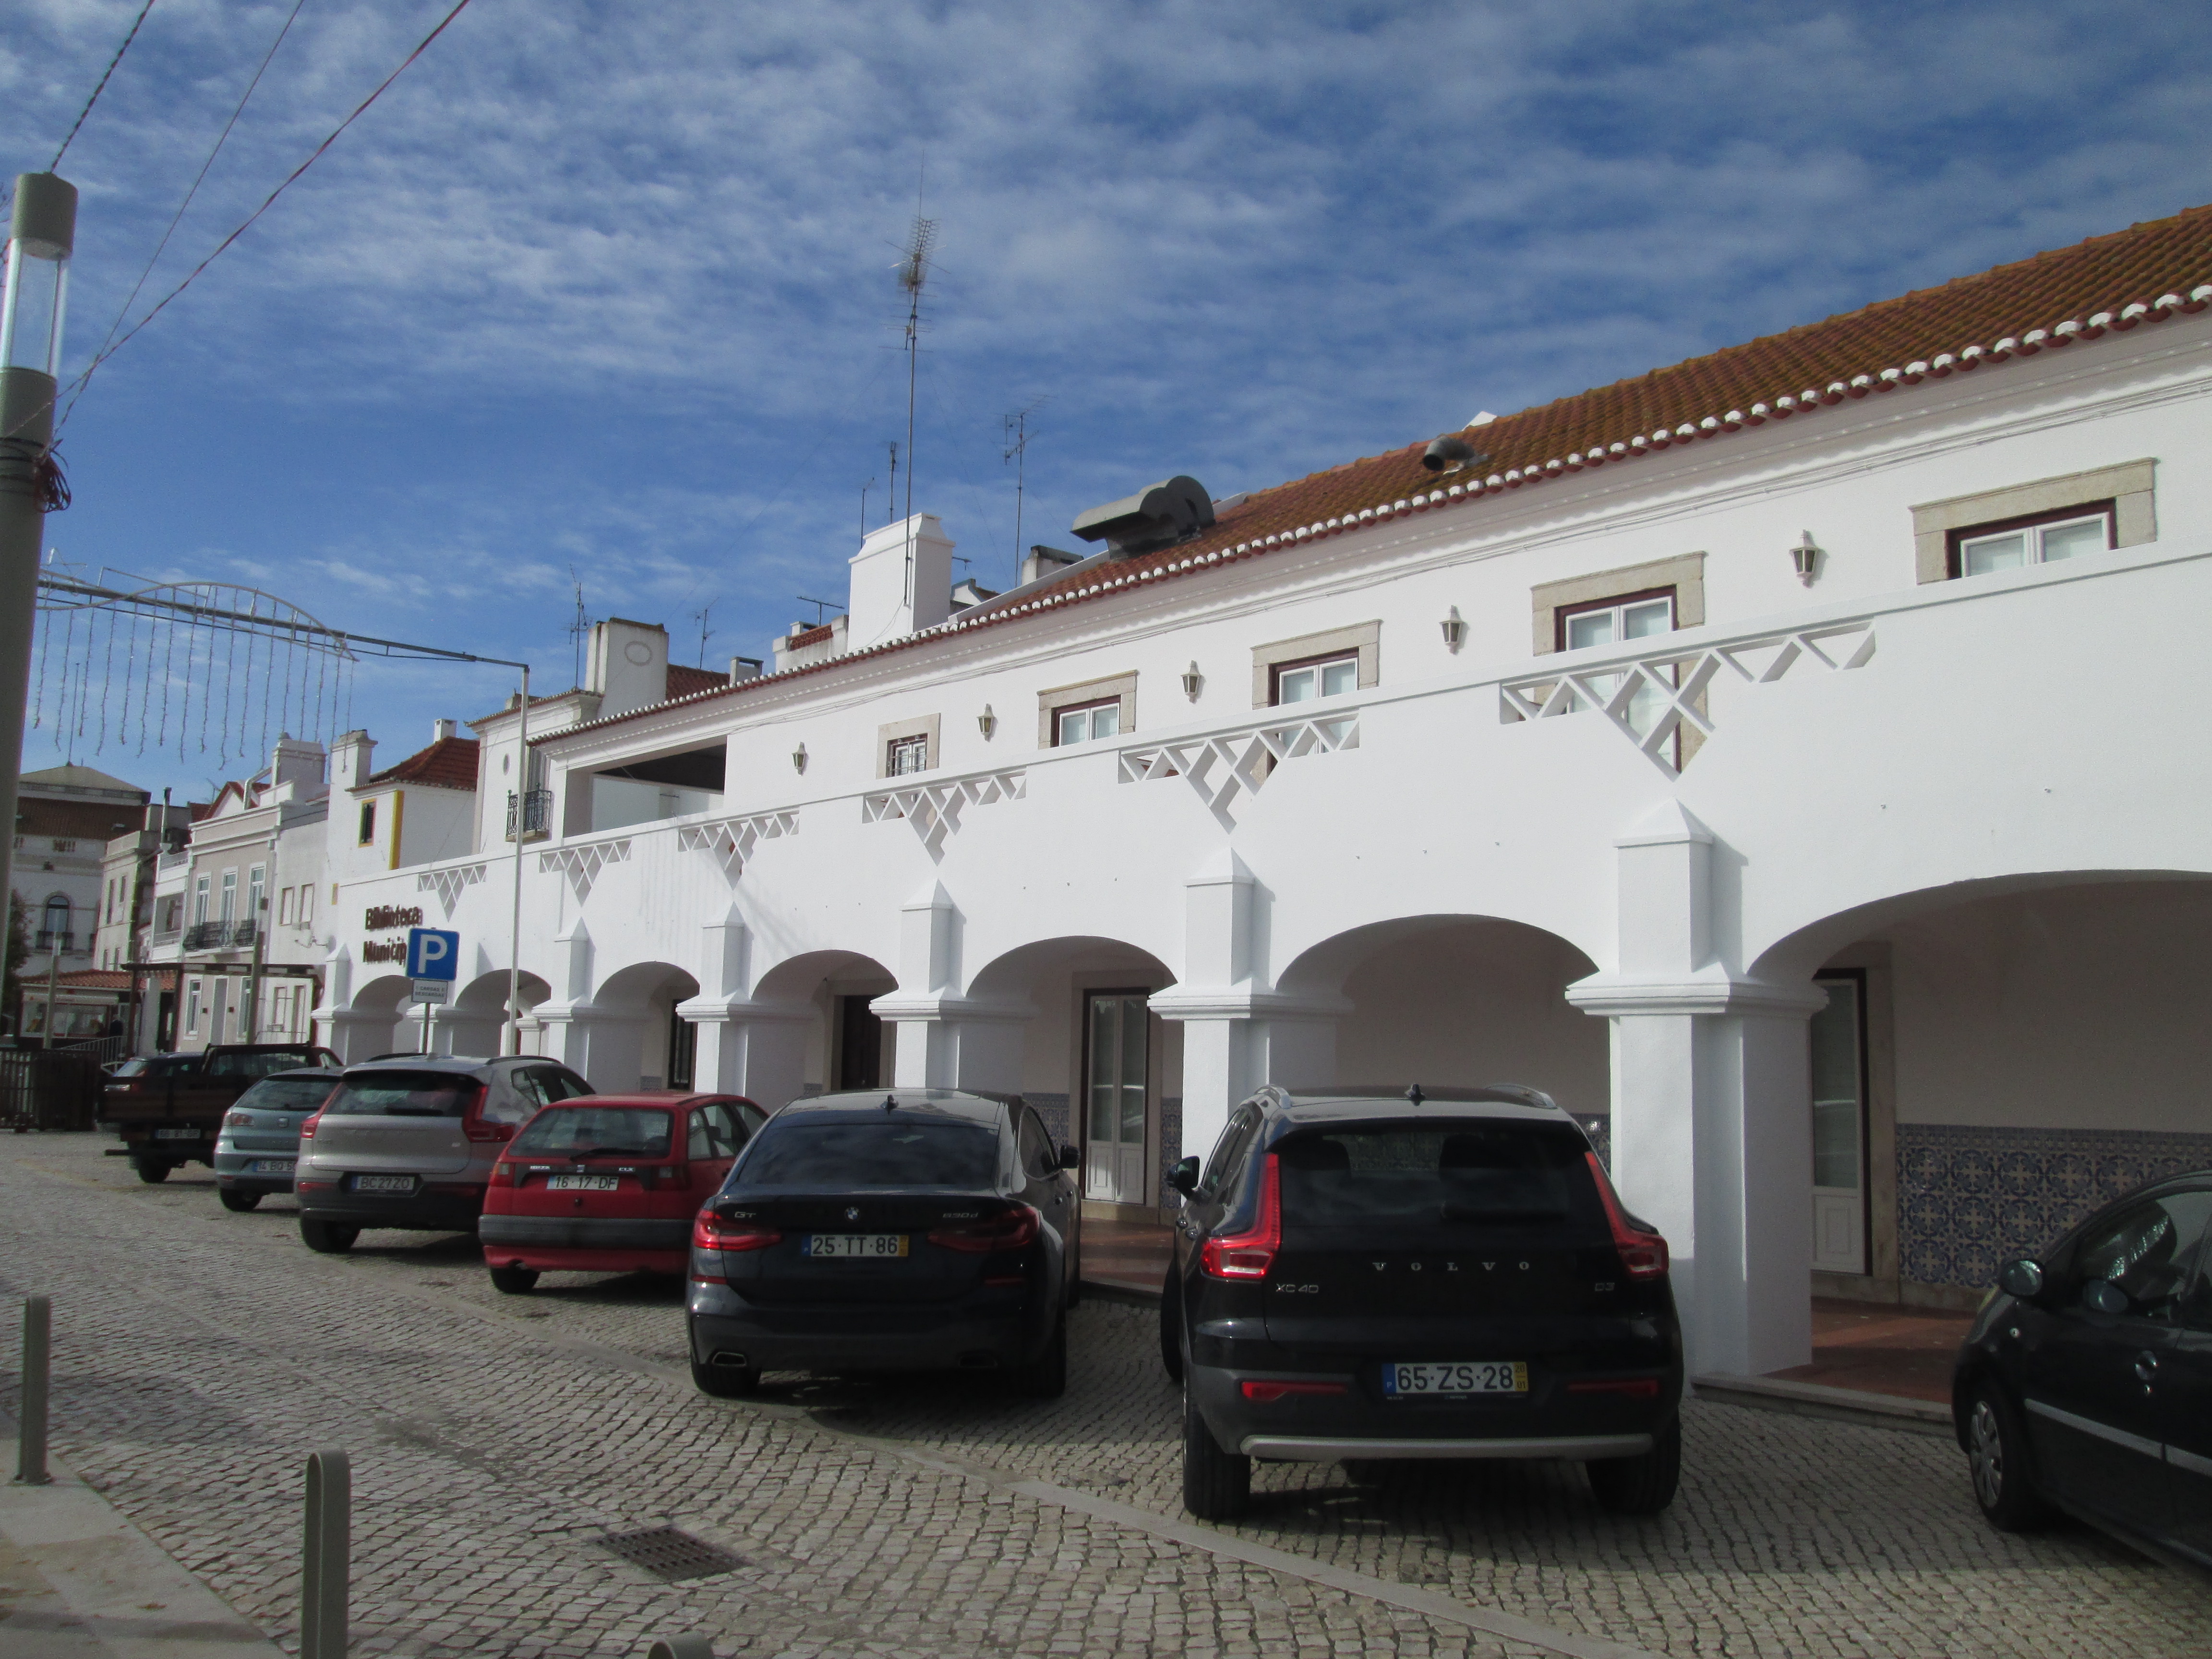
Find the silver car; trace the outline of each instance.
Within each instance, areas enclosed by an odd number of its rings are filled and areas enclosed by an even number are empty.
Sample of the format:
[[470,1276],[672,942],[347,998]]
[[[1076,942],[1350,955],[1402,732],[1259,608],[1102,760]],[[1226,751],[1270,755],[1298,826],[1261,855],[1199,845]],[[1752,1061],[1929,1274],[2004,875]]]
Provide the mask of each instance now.
[[586,1079],[559,1062],[528,1055],[491,1059],[416,1055],[393,1057],[345,1068],[326,1104],[301,1127],[295,1182],[302,1241],[318,1253],[344,1253],[365,1227],[473,1233],[483,1206],[491,1169],[504,1145],[542,1106],[594,1092]]
[[291,1194],[301,1123],[331,1096],[340,1077],[336,1068],[291,1068],[265,1076],[248,1088],[222,1117],[213,1156],[220,1201],[228,1211],[244,1212],[254,1209],[264,1195]]

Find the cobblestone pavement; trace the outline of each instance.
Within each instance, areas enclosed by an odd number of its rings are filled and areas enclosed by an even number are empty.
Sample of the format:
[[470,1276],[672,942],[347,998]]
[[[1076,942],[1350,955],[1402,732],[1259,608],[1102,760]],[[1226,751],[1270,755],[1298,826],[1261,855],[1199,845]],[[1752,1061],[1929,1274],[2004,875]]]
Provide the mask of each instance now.
[[[1356,1482],[1337,1466],[1261,1466],[1254,1515],[1233,1528],[1190,1523],[1176,1503],[1176,1393],[1159,1371],[1149,1311],[1093,1303],[1075,1316],[1066,1398],[1025,1403],[970,1378],[769,1383],[757,1403],[700,1397],[684,1375],[679,1295],[650,1281],[549,1275],[531,1297],[498,1296],[465,1241],[374,1232],[343,1259],[306,1252],[284,1200],[244,1216],[222,1212],[203,1170],[146,1188],[92,1135],[0,1139],[0,1291],[56,1297],[56,1443],[140,1527],[279,1640],[295,1645],[300,1466],[318,1446],[350,1449],[356,1479],[355,1652],[410,1656],[637,1655],[652,1635],[708,1631],[724,1655],[1417,1656],[1582,1654],[2201,1656],[2212,1650],[2212,1581],[2152,1565],[2086,1529],[2010,1539],[1981,1524],[1954,1448],[1940,1439],[1692,1403],[1682,1497],[1656,1522],[1604,1516],[1565,1466],[1435,1466]],[[605,1532],[673,1523],[744,1557],[736,1573],[670,1585],[598,1544]],[[0,1407],[15,1403],[11,1370],[0,1370]]]

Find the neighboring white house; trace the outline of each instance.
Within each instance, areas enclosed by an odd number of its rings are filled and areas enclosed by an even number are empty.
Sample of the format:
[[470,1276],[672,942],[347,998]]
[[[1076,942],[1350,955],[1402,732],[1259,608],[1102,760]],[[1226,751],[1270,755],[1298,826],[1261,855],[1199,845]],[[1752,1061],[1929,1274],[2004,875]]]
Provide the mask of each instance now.
[[[551,796],[546,840],[526,849],[520,956],[534,1041],[611,1090],[686,1079],[776,1104],[807,1091],[894,1081],[1023,1090],[1082,1146],[1095,1213],[1158,1217],[1164,1166],[1209,1145],[1255,1084],[1524,1082],[1548,1091],[1593,1128],[1630,1206],[1665,1229],[1698,1369],[1761,1373],[1809,1358],[1809,1291],[1956,1304],[2093,1202],[2163,1168],[2210,1164],[2212,859],[2197,673],[2212,588],[2212,211],[2197,210],[1224,501],[1176,478],[1077,521],[1103,551],[948,617],[950,540],[930,516],[872,535],[855,557],[848,621],[781,641],[777,674],[659,701],[614,697],[532,738]],[[406,985],[361,919],[412,906],[460,932],[467,969],[436,1042],[480,1053],[496,1042],[508,988],[512,851],[487,792],[471,843],[341,874],[324,1017],[342,1053],[392,1048]],[[512,758],[513,710],[476,728]]]
[[[106,896],[104,860],[109,839],[140,829],[146,818],[149,792],[90,767],[70,764],[24,774],[20,781],[13,867],[15,896],[21,908],[28,956],[19,969],[19,983],[27,992],[57,972],[63,975],[100,966],[94,943]],[[25,1032],[43,1036],[45,1026],[43,990],[21,1012]],[[86,1016],[94,1034],[106,1021]]]

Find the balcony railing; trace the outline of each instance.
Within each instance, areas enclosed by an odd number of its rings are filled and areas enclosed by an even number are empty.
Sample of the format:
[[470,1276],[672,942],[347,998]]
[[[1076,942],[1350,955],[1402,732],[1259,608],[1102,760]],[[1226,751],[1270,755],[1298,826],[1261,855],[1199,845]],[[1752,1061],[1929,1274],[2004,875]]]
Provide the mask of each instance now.
[[41,929],[37,932],[34,949],[40,951],[58,951],[62,954],[76,953],[77,947],[75,934],[71,932]]
[[[530,841],[549,836],[553,792],[548,787],[528,790],[521,798],[520,815],[522,822],[522,839]],[[508,792],[505,838],[510,841],[517,839],[518,800],[514,792]]]
[[164,948],[178,945],[181,939],[183,930],[179,927],[162,930],[155,930],[151,935],[151,945],[154,949]]
[[251,946],[256,936],[256,922],[249,921],[232,922],[218,921],[197,923],[185,932],[183,948],[188,951],[207,951]]

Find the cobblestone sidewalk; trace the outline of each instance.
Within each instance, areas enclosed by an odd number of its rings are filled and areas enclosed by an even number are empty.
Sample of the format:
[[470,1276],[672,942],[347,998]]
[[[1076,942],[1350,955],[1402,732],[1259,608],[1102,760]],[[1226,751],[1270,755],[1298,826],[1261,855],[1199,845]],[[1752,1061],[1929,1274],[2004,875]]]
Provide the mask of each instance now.
[[[1029,1404],[964,1379],[773,1384],[757,1405],[707,1401],[684,1375],[679,1297],[650,1283],[550,1275],[529,1298],[493,1293],[472,1246],[374,1233],[349,1258],[318,1258],[300,1247],[289,1206],[227,1214],[204,1177],[143,1188],[90,1136],[0,1140],[0,1288],[56,1297],[58,1441],[85,1478],[244,1614],[293,1644],[300,1463],[319,1445],[352,1450],[356,1481],[356,1653],[421,1655],[637,1655],[651,1635],[702,1629],[728,1655],[2203,1655],[2212,1587],[2079,1530],[2012,1540],[1982,1526],[1947,1442],[1717,1407],[1690,1407],[1683,1498],[1656,1522],[1605,1517],[1565,1467],[1441,1466],[1358,1483],[1336,1466],[1263,1466],[1255,1515],[1233,1529],[1197,1528],[1177,1505],[1174,1406],[1143,1310],[1090,1304],[1076,1316],[1068,1396]],[[596,1540],[607,1531],[673,1523],[744,1558],[736,1573],[672,1585],[616,1559]]]

